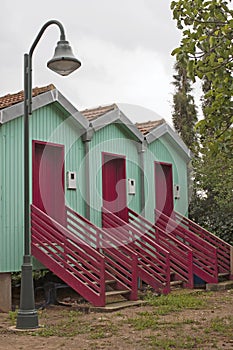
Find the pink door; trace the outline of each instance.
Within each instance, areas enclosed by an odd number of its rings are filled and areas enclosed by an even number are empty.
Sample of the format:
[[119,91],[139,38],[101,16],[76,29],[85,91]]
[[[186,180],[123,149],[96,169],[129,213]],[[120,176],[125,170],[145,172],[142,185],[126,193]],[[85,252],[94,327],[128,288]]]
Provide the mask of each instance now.
[[34,141],[33,142],[33,204],[60,223],[65,224],[65,206],[64,183],[64,146]]
[[155,182],[156,204],[156,209],[160,210],[162,212],[166,215],[169,216],[172,214],[173,210],[173,187],[172,168],[172,164],[155,162]]
[[127,221],[128,216],[126,194],[126,179],[125,158],[120,158],[117,156],[107,154],[103,154],[102,177],[103,206],[110,211],[122,219]]

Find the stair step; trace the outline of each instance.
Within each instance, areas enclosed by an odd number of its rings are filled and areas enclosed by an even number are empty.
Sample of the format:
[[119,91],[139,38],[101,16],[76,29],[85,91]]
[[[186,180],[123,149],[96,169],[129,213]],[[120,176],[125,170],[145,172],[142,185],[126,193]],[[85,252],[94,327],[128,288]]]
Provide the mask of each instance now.
[[218,280],[219,282],[223,282],[227,280],[229,280],[230,274],[230,272],[225,272],[227,273],[219,273],[218,276]]
[[98,285],[99,283],[97,281],[93,281],[91,282],[87,283],[89,282],[84,282],[83,284],[88,286],[89,285],[93,284]]
[[112,291],[108,291],[105,293],[106,297],[120,295],[124,295],[130,293],[130,291],[128,290],[114,290]]
[[228,277],[230,274],[230,272],[225,272],[227,273],[219,273],[218,276],[219,278]]
[[148,267],[152,267],[151,266],[150,264],[139,264],[138,266],[142,268],[146,266]]
[[82,274],[86,274],[88,272],[93,274],[95,272],[92,270],[88,270],[84,271],[78,271]]
[[228,290],[233,289],[233,281],[229,280],[229,281],[220,282],[215,284],[216,283],[210,283],[206,284],[206,289],[207,291],[211,291]]
[[182,286],[183,282],[182,280],[177,280],[179,281],[171,281],[170,283],[171,287],[173,287]]
[[147,304],[147,301],[140,300],[138,301],[130,301],[126,300],[128,301],[114,302],[116,303],[107,304],[106,306],[102,307],[91,307],[90,309],[91,311],[100,312],[111,312],[120,310],[126,308],[136,306],[141,306]]
[[105,284],[108,285],[115,284],[116,282],[116,280],[105,280]]

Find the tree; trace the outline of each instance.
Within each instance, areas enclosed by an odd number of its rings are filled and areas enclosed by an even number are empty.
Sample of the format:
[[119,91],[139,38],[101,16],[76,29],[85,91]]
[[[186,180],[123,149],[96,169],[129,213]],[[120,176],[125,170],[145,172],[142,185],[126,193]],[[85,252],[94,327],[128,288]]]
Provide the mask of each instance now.
[[198,141],[198,151],[193,161],[194,171],[194,194],[190,206],[190,214],[192,219],[231,243],[233,235],[233,187],[232,157],[233,151],[233,102],[232,98],[233,84],[233,77],[232,73],[233,65],[233,11],[230,7],[231,0],[177,0],[170,3],[174,18],[177,22],[177,27],[182,30],[183,35],[180,46],[171,53],[176,56],[177,62],[181,62],[187,71],[188,77],[193,81],[201,78],[203,91],[202,108],[204,118],[196,124],[196,129]]
[[207,151],[202,153],[202,156],[194,158],[193,164],[195,176],[193,190],[193,194],[189,210],[191,218],[198,223],[217,235],[221,238],[230,243],[233,244],[233,221],[232,217],[233,209],[233,191],[232,187],[233,181],[233,167],[232,160],[228,157],[227,153],[219,151],[216,157],[212,157],[211,153]]
[[173,96],[173,109],[172,118],[174,127],[180,136],[187,146],[189,148],[194,152],[194,143],[196,139],[195,132],[194,128],[197,121],[197,111],[194,100],[193,96],[191,94],[192,89],[191,86],[191,82],[187,75],[186,67],[180,62],[176,62],[175,66],[176,74],[172,75],[174,79],[173,84],[175,87],[175,93]]
[[232,99],[233,83],[232,68],[233,70],[233,10],[228,6],[231,1],[219,0],[179,0],[171,2],[171,8],[173,12],[173,17],[177,22],[177,27],[182,30],[183,35],[180,47],[173,50],[172,54],[176,55],[177,61],[181,61],[186,67],[188,76],[194,81],[197,77],[203,80],[208,81],[209,87],[204,93],[204,101],[211,99],[211,103],[203,105],[203,111],[205,118],[198,123],[198,132],[207,139],[208,137],[207,129],[209,132],[210,151],[216,153],[220,148],[232,154],[233,146],[233,135],[231,126],[233,122],[233,103]]

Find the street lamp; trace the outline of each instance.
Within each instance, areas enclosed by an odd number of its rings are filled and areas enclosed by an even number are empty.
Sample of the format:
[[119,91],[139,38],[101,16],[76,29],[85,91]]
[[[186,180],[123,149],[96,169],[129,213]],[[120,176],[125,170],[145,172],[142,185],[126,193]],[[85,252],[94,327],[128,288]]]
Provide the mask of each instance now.
[[29,118],[32,113],[32,56],[35,48],[47,27],[53,24],[57,25],[60,30],[60,41],[58,41],[53,58],[47,63],[48,68],[61,75],[64,76],[68,75],[77,69],[81,66],[81,62],[74,57],[73,53],[68,41],[66,41],[64,29],[61,23],[55,20],[50,20],[44,24],[31,47],[29,53],[24,55],[24,252],[22,270],[21,283],[20,306],[17,317],[16,329],[32,329],[38,327],[38,315],[35,306],[34,292],[32,270],[30,239],[30,200],[29,196],[30,192],[29,185],[29,178],[30,174],[29,167],[30,162],[29,157]]

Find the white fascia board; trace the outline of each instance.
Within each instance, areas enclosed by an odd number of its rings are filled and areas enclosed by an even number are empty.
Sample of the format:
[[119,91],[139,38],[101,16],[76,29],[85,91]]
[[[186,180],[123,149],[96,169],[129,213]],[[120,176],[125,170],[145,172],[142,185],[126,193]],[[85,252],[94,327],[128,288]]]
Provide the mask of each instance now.
[[54,90],[50,91],[54,93],[56,97],[55,101],[57,101],[70,115],[72,117],[85,129],[86,129],[89,127],[89,123],[87,119],[73,106],[73,104],[56,89]]
[[3,114],[1,109],[0,112],[0,127],[3,123]]
[[136,136],[141,142],[145,139],[144,138],[143,136],[132,122],[117,108],[117,109],[112,110],[92,121],[91,120],[90,126],[93,127],[94,131],[97,131],[106,126],[110,124],[119,122],[120,126],[122,124],[127,128],[128,128],[130,132]]
[[[58,102],[76,121],[82,128],[87,129],[89,125],[88,121],[82,115],[57,89],[53,90],[49,91],[32,98],[32,110],[34,111],[49,104],[54,102]],[[14,105],[1,110],[1,122],[6,123],[18,117],[23,116],[24,112],[24,102],[21,102]]]
[[164,123],[153,130],[146,135],[146,140],[148,144],[152,143],[154,141],[164,135],[168,134],[172,140],[174,142],[175,142],[184,153],[187,159],[188,157],[189,161],[192,157],[192,153],[188,147],[185,144],[176,132],[173,131],[173,130],[168,124]]
[[120,119],[122,123],[126,125],[129,130],[139,139],[139,141],[143,142],[144,138],[144,136],[142,134],[135,125],[124,113],[120,111]]
[[90,122],[90,127],[91,127],[95,130],[93,131],[97,131],[108,125],[113,123],[118,120],[119,120],[119,111],[118,109],[114,109],[91,121]]

